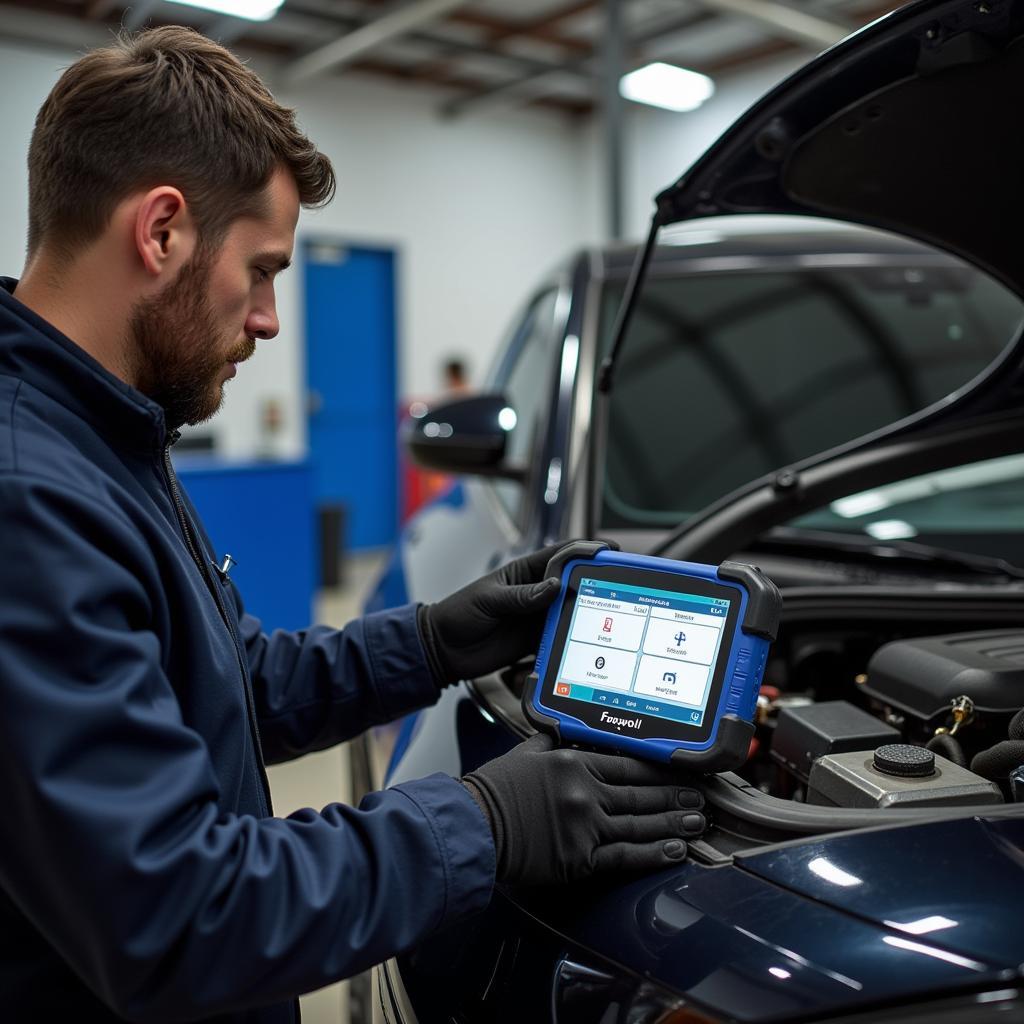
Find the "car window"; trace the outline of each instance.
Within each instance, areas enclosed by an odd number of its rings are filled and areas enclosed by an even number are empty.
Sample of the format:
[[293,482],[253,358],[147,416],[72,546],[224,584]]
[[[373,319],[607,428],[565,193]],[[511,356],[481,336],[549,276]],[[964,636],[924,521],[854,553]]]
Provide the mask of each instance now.
[[[511,339],[506,360],[495,378],[493,390],[502,392],[516,415],[515,425],[508,433],[506,456],[507,462],[528,464],[547,424],[555,364],[557,288],[542,294],[532,302]],[[525,487],[516,481],[500,480],[494,483],[494,492],[514,523],[521,524]]]
[[[621,355],[610,412],[602,522],[605,527],[671,526],[737,487],[768,472],[850,440],[921,409],[963,385],[992,362],[1016,332],[1022,316],[1022,303],[1003,286],[972,268],[947,260],[888,256],[886,265],[829,265],[655,277],[647,281]],[[617,282],[604,289],[601,326],[605,348],[623,289]]]
[[871,537],[878,540],[907,540],[951,550],[1002,558],[1024,568],[1024,520],[1019,513],[1024,504],[1024,455],[1016,454],[981,461],[954,468],[924,474],[839,498],[822,508],[796,518],[787,525],[798,529],[821,530]]

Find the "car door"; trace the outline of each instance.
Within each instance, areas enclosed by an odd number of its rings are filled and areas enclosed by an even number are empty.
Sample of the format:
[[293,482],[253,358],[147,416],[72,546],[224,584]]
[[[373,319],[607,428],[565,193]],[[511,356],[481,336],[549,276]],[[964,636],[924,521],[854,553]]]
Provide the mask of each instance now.
[[489,390],[503,394],[514,415],[514,425],[508,432],[506,455],[509,462],[521,462],[529,468],[523,480],[494,479],[481,483],[513,550],[537,546],[548,531],[552,507],[558,503],[561,489],[562,461],[565,439],[556,428],[565,417],[559,417],[559,407],[571,400],[573,377],[558,373],[562,365],[571,298],[568,282],[564,277],[539,290],[528,303],[493,374]]

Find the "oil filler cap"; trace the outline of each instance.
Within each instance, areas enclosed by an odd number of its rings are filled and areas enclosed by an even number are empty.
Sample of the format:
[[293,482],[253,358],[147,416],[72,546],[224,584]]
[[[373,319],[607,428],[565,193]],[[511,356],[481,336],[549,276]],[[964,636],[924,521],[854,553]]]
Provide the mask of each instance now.
[[933,752],[925,748],[908,744],[889,744],[878,747],[874,752],[873,767],[878,771],[887,775],[906,778],[931,776],[935,771],[935,758]]

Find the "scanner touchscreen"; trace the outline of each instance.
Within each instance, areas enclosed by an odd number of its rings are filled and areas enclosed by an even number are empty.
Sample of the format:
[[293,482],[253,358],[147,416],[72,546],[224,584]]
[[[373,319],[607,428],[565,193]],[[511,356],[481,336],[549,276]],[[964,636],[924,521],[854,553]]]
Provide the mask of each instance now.
[[713,673],[721,648],[730,602],[725,599],[638,586],[587,577],[580,580],[566,642],[553,684],[553,694],[598,705],[626,719],[632,711],[699,727],[704,721]]
[[609,550],[596,542],[575,542],[552,559],[547,572],[562,579],[561,592],[549,612],[534,671],[523,696],[524,713],[536,727],[554,734],[559,742],[611,748],[645,758],[673,762],[699,772],[726,770],[743,763],[753,732],[752,718],[769,648],[777,629],[781,600],[778,589],[755,567],[729,562],[714,566]]

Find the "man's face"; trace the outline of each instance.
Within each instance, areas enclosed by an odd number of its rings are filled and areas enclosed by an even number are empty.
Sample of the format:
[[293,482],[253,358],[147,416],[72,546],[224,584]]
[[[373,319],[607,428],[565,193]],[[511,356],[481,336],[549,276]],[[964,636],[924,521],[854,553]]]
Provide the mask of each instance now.
[[164,408],[169,428],[202,422],[213,416],[222,405],[224,383],[236,374],[236,366],[254,354],[256,339],[273,338],[279,331],[274,292],[274,277],[289,264],[299,210],[298,192],[290,174],[279,169],[267,185],[265,209],[260,216],[244,217],[233,222],[219,248],[213,252],[201,246],[172,283],[157,295],[136,305],[129,324],[136,387]]

